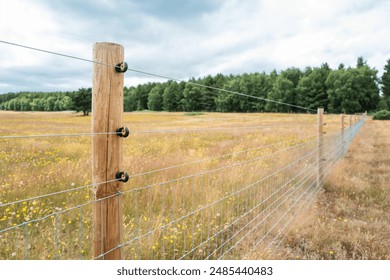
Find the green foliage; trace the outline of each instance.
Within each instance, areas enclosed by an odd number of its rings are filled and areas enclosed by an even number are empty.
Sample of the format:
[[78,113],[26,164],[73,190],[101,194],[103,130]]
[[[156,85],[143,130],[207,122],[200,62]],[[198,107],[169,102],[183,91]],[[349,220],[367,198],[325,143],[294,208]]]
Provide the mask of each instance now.
[[321,68],[307,69],[306,71],[306,75],[301,78],[297,87],[297,96],[298,94],[297,103],[299,106],[309,108],[315,110],[318,108],[324,108],[327,112],[329,100],[327,92],[326,81],[331,71],[327,64],[322,64]]
[[357,63],[358,67],[345,69],[343,68],[331,72],[326,80],[325,85],[327,88],[329,103],[328,107],[330,112],[335,113],[343,112],[346,113],[352,113],[366,111],[372,111],[376,109],[380,100],[377,74],[377,70],[371,68],[364,62],[362,58],[359,58]]
[[183,114],[185,115],[183,116],[193,116],[204,115],[204,113],[202,112],[187,112]]
[[129,88],[125,87],[124,90],[124,111],[130,112],[135,111],[137,110],[137,106],[136,91],[134,87]]
[[201,89],[200,87],[192,85],[193,84],[186,84],[183,94],[183,98],[181,101],[183,111],[189,112],[190,111],[200,111],[202,110],[201,101],[202,94]]
[[[195,111],[210,112],[216,111],[221,112],[304,112],[316,109],[320,107],[331,113],[352,113],[366,111],[372,112],[381,109],[390,109],[390,58],[387,62],[384,73],[379,81],[376,70],[368,66],[363,57],[358,57],[355,68],[347,67],[342,64],[335,70],[331,69],[326,62],[319,67],[306,67],[303,71],[297,68],[291,67],[284,70],[279,73],[275,70],[268,74],[264,73],[256,73],[237,75],[227,75],[219,74],[196,79],[192,78],[188,83],[184,82],[168,81],[164,83],[150,83],[124,88],[124,111],[148,110],[173,112],[178,111],[191,112]],[[91,109],[91,89],[82,89],[72,92],[32,93],[27,92],[0,94],[0,110],[31,111],[51,111],[72,110],[81,111],[86,115]],[[380,81],[383,95],[379,96],[379,85]],[[291,104],[310,109],[307,110],[285,104]]]
[[71,107],[71,108],[77,112],[83,112],[83,115],[86,116],[91,112],[92,88],[82,88],[78,90],[80,91],[75,92],[72,99],[73,103]]
[[390,110],[390,59],[388,59],[386,64],[384,68],[384,72],[381,78],[382,88],[381,86],[382,94],[382,98],[380,106],[380,108]]
[[281,103],[285,103],[294,104],[294,85],[292,81],[282,76],[278,76],[274,82],[273,87],[268,96],[268,99],[276,101],[280,103],[270,102],[267,103],[265,107],[267,111],[276,112],[287,112],[291,110],[291,108],[285,105],[281,104]]
[[169,81],[167,86],[164,91],[162,96],[163,100],[163,105],[162,103],[163,110],[171,112],[178,111],[180,111],[180,102],[182,98],[181,89],[180,85],[177,82],[173,81]]
[[150,92],[148,96],[148,106],[149,110],[156,111],[161,111],[163,107],[163,95],[164,89],[159,85],[157,86],[155,86]]
[[23,92],[19,93],[11,93],[0,95],[0,110],[27,111],[57,111],[72,110],[72,108],[74,92],[64,92],[42,93],[34,93]]
[[390,120],[390,111],[384,110],[382,110],[377,112],[373,115],[373,119],[376,120]]

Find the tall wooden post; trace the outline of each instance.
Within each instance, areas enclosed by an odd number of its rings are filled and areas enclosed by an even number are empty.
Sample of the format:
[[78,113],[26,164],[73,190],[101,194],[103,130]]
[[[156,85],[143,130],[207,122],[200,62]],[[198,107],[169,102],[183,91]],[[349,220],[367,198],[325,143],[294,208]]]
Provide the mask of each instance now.
[[99,135],[94,134],[92,140],[92,180],[95,185],[94,226],[93,257],[99,259],[121,259],[121,251],[118,245],[121,244],[121,236],[122,219],[121,215],[122,209],[120,193],[122,185],[120,181],[115,181],[116,173],[121,169],[122,165],[123,139],[114,134],[103,134],[107,132],[115,132],[118,128],[122,127],[123,111],[123,95],[124,77],[122,73],[117,73],[114,66],[109,66],[104,64],[116,65],[124,61],[124,49],[121,45],[110,43],[95,43],[93,50],[93,60],[101,63],[94,63],[93,70],[92,109],[92,133],[104,133]]
[[323,117],[324,109],[322,108],[318,108],[317,111],[317,133],[318,131],[317,138],[317,188],[319,188],[322,186],[323,176],[323,148],[323,128],[324,124],[323,121]]

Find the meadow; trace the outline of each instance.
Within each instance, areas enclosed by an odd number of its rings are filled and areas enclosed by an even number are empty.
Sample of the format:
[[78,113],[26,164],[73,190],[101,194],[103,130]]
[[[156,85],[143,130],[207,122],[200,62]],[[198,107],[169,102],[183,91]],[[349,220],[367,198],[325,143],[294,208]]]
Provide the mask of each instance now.
[[[318,190],[311,189],[316,175],[316,148],[317,130],[315,114],[230,114],[212,113],[196,114],[139,112],[124,114],[124,123],[130,130],[130,136],[124,140],[124,158],[123,169],[130,174],[130,181],[124,184],[121,198],[123,205],[122,248],[122,259],[235,259],[268,257],[255,252],[268,252],[271,246],[306,203],[312,202]],[[81,135],[90,132],[91,119],[71,112],[42,113],[38,112],[0,112],[0,177],[0,259],[90,259],[92,255],[93,223],[92,212],[95,201],[91,177],[91,135]],[[328,114],[325,118],[327,137],[331,137],[340,130],[340,116]]]

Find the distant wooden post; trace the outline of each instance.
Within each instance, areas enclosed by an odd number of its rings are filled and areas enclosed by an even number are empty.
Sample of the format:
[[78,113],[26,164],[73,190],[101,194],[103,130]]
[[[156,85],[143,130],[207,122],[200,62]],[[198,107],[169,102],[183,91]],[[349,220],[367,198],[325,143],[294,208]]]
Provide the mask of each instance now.
[[343,114],[341,114],[341,153],[340,157],[341,156],[344,154],[344,148],[345,150],[344,146],[345,148],[344,141],[345,137],[344,136],[345,120],[345,115]]
[[[104,133],[92,136],[92,180],[95,185],[94,222],[93,257],[99,259],[121,259],[121,250],[117,246],[121,244],[122,210],[120,193],[123,182],[114,181],[116,174],[122,167],[123,138],[119,137],[114,134],[103,134],[107,132],[115,132],[118,128],[122,127],[123,111],[123,95],[124,75],[121,73],[117,73],[114,66],[108,66],[103,64],[116,65],[124,61],[124,48],[118,44],[108,43],[95,43],[93,51],[93,60],[104,64],[94,63],[93,69],[92,110],[92,133]],[[100,184],[98,183],[111,181],[111,182]]]
[[317,133],[318,131],[317,138],[317,188],[318,188],[322,186],[323,176],[323,135],[323,125],[324,127],[323,118],[324,109],[322,108],[318,108],[317,111]]

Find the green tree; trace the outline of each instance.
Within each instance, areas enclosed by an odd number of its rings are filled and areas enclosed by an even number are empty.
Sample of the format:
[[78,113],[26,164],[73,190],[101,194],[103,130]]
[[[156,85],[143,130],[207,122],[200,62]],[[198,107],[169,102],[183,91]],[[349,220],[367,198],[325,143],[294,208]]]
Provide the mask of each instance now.
[[135,90],[136,90],[135,87],[129,87],[131,88],[124,87],[124,111],[129,112],[136,111],[137,109],[137,100]]
[[224,88],[226,82],[226,78],[225,76],[221,74],[217,74],[217,75],[213,77],[210,75],[207,76],[203,79],[199,81],[202,84],[206,86],[206,88],[202,88],[201,105],[203,110],[208,111],[215,111],[217,110],[216,101],[220,91],[217,89],[221,89]]
[[362,108],[362,111],[373,111],[377,109],[380,99],[379,80],[377,76],[378,72],[375,68],[370,68],[367,64],[362,67],[356,68],[355,78],[353,86],[354,90],[358,92],[358,101]]
[[366,65],[367,65],[367,63],[361,55],[360,58],[359,56],[357,60],[357,64],[356,68],[360,68]]
[[377,108],[379,101],[379,91],[377,74],[377,70],[370,68],[362,58],[358,58],[357,68],[339,69],[341,70],[332,71],[329,75],[326,81],[327,90],[329,101],[329,111],[333,113],[338,113],[342,112],[347,113],[353,113],[365,111],[372,111]]
[[385,109],[390,110],[390,59],[388,59],[386,64],[384,67],[384,73],[382,74],[381,81],[382,98],[381,105],[381,109]]
[[173,81],[169,81],[168,84],[163,93],[163,110],[171,112],[176,111],[180,111],[181,109],[179,105],[180,105],[180,100],[182,99],[180,86],[177,82]]
[[32,111],[43,111],[44,109],[44,100],[40,98],[33,98],[32,102],[30,103]]
[[50,97],[46,98],[45,103],[45,111],[54,111],[55,107],[56,98],[53,96],[48,96]]
[[327,111],[329,102],[328,97],[326,84],[326,80],[331,71],[331,70],[327,64],[324,64],[319,68],[310,69],[310,71],[306,70],[305,75],[300,80],[297,87],[297,105],[314,110],[318,108],[323,108]]
[[223,89],[227,91],[220,91],[215,101],[216,103],[216,107],[217,111],[222,112],[244,112],[248,110],[248,97],[239,94],[248,94],[248,89],[245,82],[241,76],[236,76],[236,77],[229,79],[226,83],[223,88]]
[[137,104],[137,110],[147,110],[148,108],[148,98],[149,94],[154,86],[157,85],[154,83],[147,83],[149,84],[142,85],[138,85],[135,90],[135,97]]
[[163,107],[163,94],[164,90],[162,86],[160,85],[155,85],[155,87],[153,87],[148,96],[148,106],[149,110],[156,111],[161,111]]
[[244,112],[251,112],[262,111],[265,109],[267,94],[270,89],[268,81],[266,75],[257,73],[252,74],[246,74],[242,75],[240,82],[240,92],[244,93],[252,97],[241,98],[240,109]]
[[62,102],[62,109],[65,110],[71,110],[72,108],[73,103],[72,102],[72,98],[68,95],[67,95],[63,97]]
[[73,106],[71,108],[77,112],[83,112],[83,116],[88,116],[89,112],[91,112],[92,89],[90,88],[81,88],[73,95],[72,100]]
[[265,107],[267,111],[278,112],[289,112],[293,108],[283,104],[277,103],[280,102],[290,104],[294,104],[294,85],[292,81],[282,76],[278,76],[275,81],[271,90],[268,95],[268,99],[277,102],[267,102]]
[[190,84],[186,84],[183,94],[183,99],[181,100],[182,108],[185,111],[199,111],[202,109],[201,104],[201,90],[199,86],[194,85]]
[[30,101],[27,96],[24,96],[20,98],[20,101],[21,111],[31,111],[31,108]]

